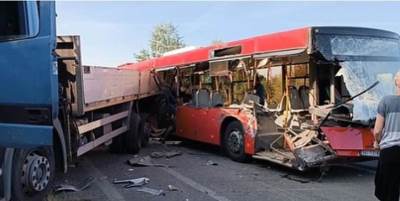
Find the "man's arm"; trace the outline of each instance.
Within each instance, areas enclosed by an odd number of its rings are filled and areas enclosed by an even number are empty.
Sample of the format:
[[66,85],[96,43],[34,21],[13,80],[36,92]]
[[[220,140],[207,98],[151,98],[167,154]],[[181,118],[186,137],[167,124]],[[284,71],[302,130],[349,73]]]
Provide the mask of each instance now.
[[373,133],[375,140],[375,145],[376,143],[375,147],[378,148],[378,146],[377,146],[381,140],[383,128],[384,128],[384,117],[382,115],[378,114],[377,113],[375,124]]

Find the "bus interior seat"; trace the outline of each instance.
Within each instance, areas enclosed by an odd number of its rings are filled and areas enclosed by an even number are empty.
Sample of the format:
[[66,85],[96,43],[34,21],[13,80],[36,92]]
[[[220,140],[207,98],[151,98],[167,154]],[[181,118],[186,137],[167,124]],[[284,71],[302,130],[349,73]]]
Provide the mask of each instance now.
[[198,107],[209,107],[210,105],[210,94],[208,90],[206,89],[200,89],[196,92],[195,101],[195,106]]
[[215,91],[216,92],[212,92],[211,97],[211,106],[214,107],[222,107],[224,105],[224,101],[223,97],[219,92]]
[[304,85],[299,87],[299,92],[297,93],[299,93],[302,104],[303,109],[307,110],[310,106],[309,101],[309,91],[310,91],[308,86],[307,86]]
[[299,98],[299,94],[297,88],[294,86],[289,86],[290,103],[292,111],[293,110],[298,110],[303,109],[300,97]]

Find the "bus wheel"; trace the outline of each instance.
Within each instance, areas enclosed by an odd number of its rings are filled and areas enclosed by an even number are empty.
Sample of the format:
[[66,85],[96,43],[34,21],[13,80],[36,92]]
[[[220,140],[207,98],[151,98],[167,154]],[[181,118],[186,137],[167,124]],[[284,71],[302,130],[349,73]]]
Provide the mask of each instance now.
[[142,143],[142,133],[140,128],[141,120],[140,116],[138,114],[134,113],[133,113],[130,119],[130,128],[125,135],[126,139],[126,141],[125,139],[127,153],[131,154],[135,154],[138,153],[141,147]]
[[241,123],[237,121],[234,121],[229,124],[225,130],[223,138],[223,147],[225,151],[230,158],[235,161],[241,162],[245,162],[248,160],[248,156],[245,154],[244,147],[244,132]]
[[50,147],[40,147],[42,148],[22,149],[17,149],[14,154],[13,162],[12,185],[12,200],[17,201],[40,201],[44,200],[50,190],[51,189],[55,174],[55,162],[53,149]]

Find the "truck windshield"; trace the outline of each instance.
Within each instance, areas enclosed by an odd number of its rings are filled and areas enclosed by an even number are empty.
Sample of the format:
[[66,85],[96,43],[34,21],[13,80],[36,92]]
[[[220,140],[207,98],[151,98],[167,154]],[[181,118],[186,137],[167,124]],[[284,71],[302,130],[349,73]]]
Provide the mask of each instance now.
[[17,1],[13,2],[7,1],[0,1],[0,40],[10,40],[24,38],[36,35],[38,32],[38,15],[37,2],[33,1],[27,2]]

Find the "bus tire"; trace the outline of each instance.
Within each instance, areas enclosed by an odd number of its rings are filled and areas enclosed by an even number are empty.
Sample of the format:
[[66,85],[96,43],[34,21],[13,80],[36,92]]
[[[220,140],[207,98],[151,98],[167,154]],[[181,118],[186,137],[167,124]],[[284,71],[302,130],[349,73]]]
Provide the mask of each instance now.
[[228,156],[233,160],[239,162],[244,162],[248,161],[249,158],[244,149],[244,133],[242,125],[239,121],[233,121],[229,123],[224,132],[223,139],[223,148]]
[[138,153],[141,147],[142,143],[142,135],[141,128],[140,123],[141,125],[141,119],[139,115],[135,113],[132,113],[132,115],[130,119],[130,124],[129,128],[131,128],[126,132],[125,137],[126,138],[125,140],[126,152],[130,154],[134,154]]
[[54,152],[52,147],[38,147],[40,148],[22,149],[16,149],[13,159],[12,184],[12,201],[41,201],[45,200],[48,193],[51,189],[53,185],[55,174],[55,165]]

